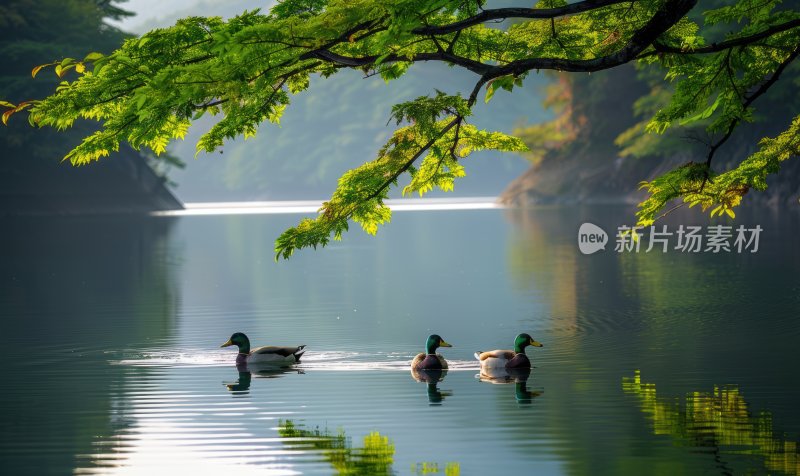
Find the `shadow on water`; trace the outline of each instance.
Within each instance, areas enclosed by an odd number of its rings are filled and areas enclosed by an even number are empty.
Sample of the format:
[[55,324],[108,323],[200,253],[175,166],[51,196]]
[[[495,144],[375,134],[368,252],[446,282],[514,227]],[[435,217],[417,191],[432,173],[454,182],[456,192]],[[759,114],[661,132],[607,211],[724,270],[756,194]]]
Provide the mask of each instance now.
[[709,392],[696,391],[687,394],[683,406],[678,400],[657,396],[656,384],[642,382],[640,373],[637,369],[633,377],[623,377],[622,386],[624,392],[637,398],[640,409],[651,423],[653,434],[671,437],[677,445],[689,448],[691,452],[708,453],[713,459],[716,467],[723,474],[758,474],[778,472],[789,475],[800,475],[800,457],[797,442],[788,440],[776,433],[771,413],[764,411],[754,415],[749,409],[747,402],[736,385],[716,386]]
[[0,272],[0,332],[4,339],[0,352],[6,382],[30,382],[24,389],[17,387],[0,392],[0,457],[3,469],[11,474],[63,474],[75,467],[77,455],[95,452],[93,445],[99,436],[114,434],[124,422],[113,418],[112,393],[125,378],[126,368],[108,365],[109,352],[120,352],[148,339],[165,339],[173,334],[179,293],[170,258],[179,255],[169,244],[171,220],[100,217],[38,217],[34,218],[5,218],[0,243],[3,254]]

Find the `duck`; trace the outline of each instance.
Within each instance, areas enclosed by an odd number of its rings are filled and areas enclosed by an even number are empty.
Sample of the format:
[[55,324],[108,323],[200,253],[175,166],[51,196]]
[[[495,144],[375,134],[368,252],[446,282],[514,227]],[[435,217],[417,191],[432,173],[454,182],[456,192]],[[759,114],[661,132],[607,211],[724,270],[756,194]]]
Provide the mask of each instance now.
[[411,363],[412,372],[415,370],[440,370],[448,368],[447,362],[441,355],[436,353],[436,349],[440,347],[452,347],[452,345],[444,341],[439,335],[435,334],[429,336],[426,342],[426,352],[415,356]]
[[490,373],[492,369],[498,368],[513,369],[527,369],[531,368],[531,363],[524,350],[528,346],[543,347],[542,343],[535,341],[528,333],[521,333],[515,338],[514,345],[514,350],[505,350],[479,351],[474,354],[476,359],[480,361],[481,369],[484,372]]
[[238,346],[238,353],[236,359],[237,366],[244,364],[259,364],[264,363],[283,364],[285,365],[299,362],[301,357],[305,351],[305,345],[295,346],[262,346],[251,350],[249,338],[243,333],[237,331],[224,343],[219,347]]

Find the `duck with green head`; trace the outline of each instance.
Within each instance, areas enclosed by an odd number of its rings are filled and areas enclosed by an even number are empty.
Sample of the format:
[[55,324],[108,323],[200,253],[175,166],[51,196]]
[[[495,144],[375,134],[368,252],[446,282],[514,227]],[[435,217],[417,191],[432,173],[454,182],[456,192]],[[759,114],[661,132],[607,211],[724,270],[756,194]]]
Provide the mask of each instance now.
[[299,361],[304,352],[305,345],[297,346],[264,346],[255,348],[251,350],[249,338],[243,333],[235,332],[226,343],[224,343],[219,347],[238,346],[238,353],[236,359],[236,364],[239,365],[250,363],[262,363],[291,364]]
[[482,370],[495,368],[520,369],[531,368],[531,363],[525,352],[526,346],[543,347],[543,344],[536,341],[527,333],[521,333],[515,338],[514,345],[514,350],[506,350],[478,351],[474,355],[480,362]]
[[411,366],[412,370],[440,370],[448,368],[446,360],[441,355],[436,353],[436,349],[440,347],[452,347],[452,345],[444,341],[439,335],[434,334],[429,336],[426,342],[426,353],[419,353],[412,361]]

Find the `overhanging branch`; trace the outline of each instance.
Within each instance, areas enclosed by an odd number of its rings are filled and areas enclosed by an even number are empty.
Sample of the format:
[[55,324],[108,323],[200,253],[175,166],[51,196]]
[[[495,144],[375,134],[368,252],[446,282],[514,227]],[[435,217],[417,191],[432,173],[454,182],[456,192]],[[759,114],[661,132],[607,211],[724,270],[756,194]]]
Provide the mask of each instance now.
[[[662,6],[644,26],[635,32],[626,46],[612,54],[586,60],[575,60],[560,58],[528,58],[517,60],[501,66],[482,63],[471,59],[455,55],[447,51],[414,54],[413,59],[398,53],[383,57],[383,63],[403,61],[415,62],[424,61],[440,61],[455,64],[482,76],[486,80],[511,74],[518,75],[534,69],[544,69],[574,72],[593,72],[612,68],[635,60],[641,52],[653,44],[658,37],[684,17],[696,4],[698,0],[668,0]],[[317,49],[302,56],[306,58],[313,57],[347,67],[362,67],[374,65],[379,56],[352,57],[338,54],[326,49]]]
[[552,8],[503,8],[483,10],[478,14],[460,21],[446,25],[418,27],[411,32],[415,34],[426,35],[439,35],[457,32],[466,28],[490,21],[503,20],[513,18],[536,19],[550,19],[577,14],[621,3],[631,3],[631,0],[585,0],[560,7]]
[[[742,109],[745,110],[758,98],[768,91],[778,80],[783,72],[800,54],[800,47],[798,47],[778,66],[773,74],[755,91],[747,97],[742,104]],[[700,186],[698,194],[703,190],[710,177],[710,171],[711,163],[718,149],[731,137],[733,132],[741,120],[738,118],[733,120],[726,131],[725,135],[710,147],[705,164],[706,170],[704,178]]]
[[660,53],[685,54],[701,54],[718,52],[738,46],[748,45],[771,36],[791,29],[800,27],[800,19],[796,19],[773,26],[761,32],[755,34],[728,40],[710,45],[705,47],[690,49],[683,49],[654,42],[653,45],[655,52],[642,55],[642,57],[649,56]]

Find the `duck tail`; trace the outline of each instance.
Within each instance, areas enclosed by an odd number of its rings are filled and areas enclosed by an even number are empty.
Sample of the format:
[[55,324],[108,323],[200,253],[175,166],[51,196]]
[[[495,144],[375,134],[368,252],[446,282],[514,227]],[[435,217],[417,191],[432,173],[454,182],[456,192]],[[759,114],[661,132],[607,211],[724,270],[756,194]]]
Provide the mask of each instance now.
[[484,352],[482,351],[476,351],[474,354],[475,358],[480,361],[480,355]]
[[301,357],[305,353],[305,349],[306,345],[300,345],[302,346],[298,346],[297,350],[293,354],[295,358],[296,362],[299,362]]

